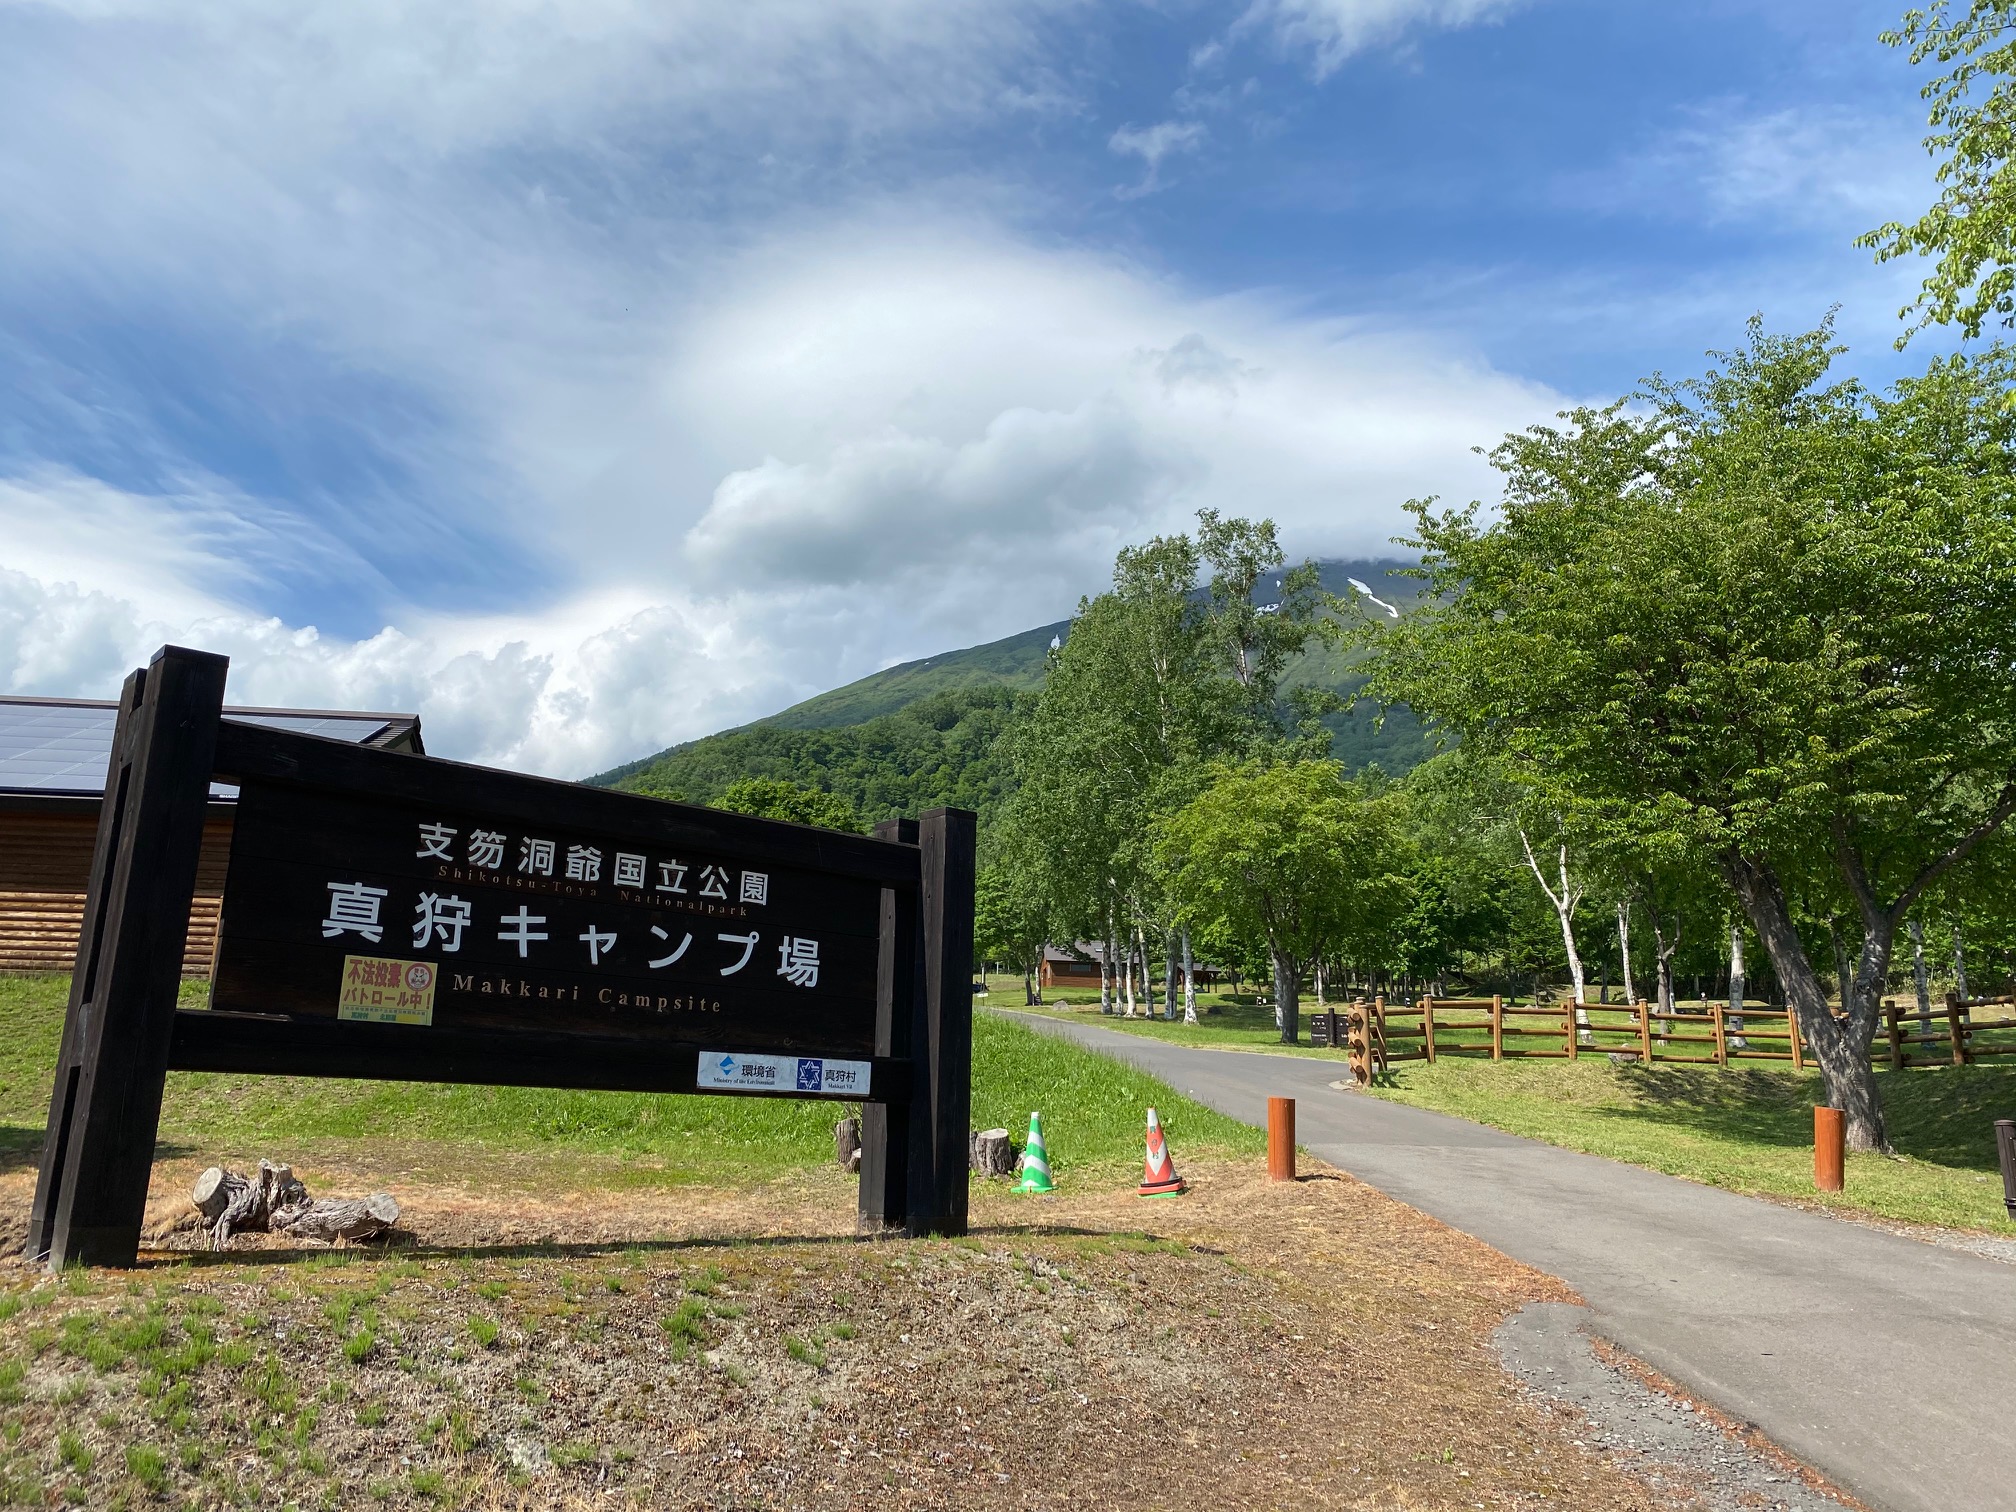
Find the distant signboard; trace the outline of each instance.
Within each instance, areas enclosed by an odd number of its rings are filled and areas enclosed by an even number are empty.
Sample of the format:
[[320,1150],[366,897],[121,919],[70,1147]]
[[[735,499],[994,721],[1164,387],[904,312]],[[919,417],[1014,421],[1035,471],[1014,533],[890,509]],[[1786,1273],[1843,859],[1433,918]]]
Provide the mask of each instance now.
[[[862,1218],[928,1233],[965,1229],[974,816],[949,808],[881,826],[873,838],[768,821],[221,719],[225,659],[169,647],[128,680],[119,719],[28,1245],[53,1263],[130,1263],[135,1254],[168,1069],[846,1099],[863,1102]],[[210,1007],[177,1009],[177,984],[211,782],[238,789]]]

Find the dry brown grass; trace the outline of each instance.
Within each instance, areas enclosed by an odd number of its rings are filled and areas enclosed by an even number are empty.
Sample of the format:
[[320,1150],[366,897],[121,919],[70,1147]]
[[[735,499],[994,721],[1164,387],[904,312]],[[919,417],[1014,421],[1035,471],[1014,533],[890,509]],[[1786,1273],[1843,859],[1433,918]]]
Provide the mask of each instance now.
[[[18,1501],[70,1498],[87,1505],[831,1508],[1297,1507],[1462,1508],[1548,1502],[1601,1512],[1672,1504],[1571,1445],[1572,1428],[1525,1399],[1487,1348],[1494,1325],[1526,1300],[1566,1297],[1559,1284],[1333,1171],[1274,1187],[1249,1168],[1203,1167],[1189,1197],[1145,1203],[1124,1192],[1031,1201],[994,1188],[976,1194],[973,1235],[962,1241],[856,1240],[850,1183],[836,1172],[798,1176],[744,1193],[579,1190],[544,1201],[393,1182],[419,1247],[388,1252],[161,1255],[135,1274],[88,1273],[53,1282],[20,1268],[7,1284],[0,1378],[0,1480]],[[380,1185],[327,1172],[317,1189]],[[10,1181],[0,1199],[25,1205],[26,1187]]]

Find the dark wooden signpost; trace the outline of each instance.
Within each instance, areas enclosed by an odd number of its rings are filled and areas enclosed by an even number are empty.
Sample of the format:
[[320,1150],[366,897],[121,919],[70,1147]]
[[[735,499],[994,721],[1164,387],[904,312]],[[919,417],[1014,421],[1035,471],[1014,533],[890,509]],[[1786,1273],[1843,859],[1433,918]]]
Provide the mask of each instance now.
[[[823,1097],[863,1103],[860,1214],[864,1226],[953,1235],[966,1230],[975,819],[945,808],[853,836],[275,730],[222,718],[226,659],[170,646],[128,679],[122,699],[27,1247],[53,1264],[131,1265],[136,1258],[166,1073],[172,1069],[642,1091]],[[210,1007],[178,1010],[176,994],[211,783],[239,789]]]

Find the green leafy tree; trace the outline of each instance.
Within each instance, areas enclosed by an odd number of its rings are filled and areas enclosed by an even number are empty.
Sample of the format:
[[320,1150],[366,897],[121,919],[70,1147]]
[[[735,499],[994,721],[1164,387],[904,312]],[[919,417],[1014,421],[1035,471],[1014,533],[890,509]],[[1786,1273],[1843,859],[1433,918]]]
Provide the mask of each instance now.
[[[1728,885],[1757,933],[1858,1150],[1887,1147],[1869,1051],[1897,932],[1927,890],[1961,864],[2016,811],[2016,485],[2016,418],[2005,403],[2011,369],[2004,353],[1941,360],[1885,397],[1824,378],[1837,349],[1828,330],[1774,338],[1752,323],[1749,344],[1695,383],[1650,383],[1638,409],[1584,409],[1506,440],[1491,456],[1507,480],[1500,516],[1414,504],[1426,574],[1442,598],[1384,634],[1371,677],[1379,697],[1405,701],[1487,751],[1576,832],[1620,853],[1695,858]],[[1836,899],[1859,926],[1860,945],[1844,1015],[1834,1015],[1800,929],[1801,900]]]
[[975,948],[981,959],[998,961],[1024,976],[1025,1002],[1033,1005],[1038,999],[1034,979],[1041,969],[1043,950],[1049,938],[1049,919],[1040,893],[1026,886],[1016,867],[997,861],[981,866],[976,879],[975,908]]
[[[1064,645],[1052,655],[1043,687],[1011,738],[1016,791],[1004,815],[1004,849],[1023,857],[1018,873],[1056,927],[1124,949],[1143,928],[1162,936],[1181,925],[1150,856],[1157,820],[1188,801],[1205,779],[1206,764],[1278,747],[1294,737],[1280,715],[1279,682],[1288,658],[1312,638],[1324,601],[1312,565],[1287,572],[1272,524],[1201,513],[1198,536],[1163,536],[1117,554],[1111,591],[1083,602]],[[1267,576],[1280,571],[1283,588],[1270,607]],[[1201,596],[1196,585],[1208,568],[1210,582]]]
[[780,778],[748,777],[729,784],[709,806],[743,814],[858,833],[866,829],[853,802],[842,796]]
[[1935,173],[1941,192],[1932,207],[1915,222],[1891,222],[1860,237],[1856,245],[1873,248],[1880,262],[1917,254],[1937,259],[1916,300],[1899,314],[1918,317],[1912,332],[1933,324],[1956,324],[1972,340],[1992,317],[2005,326],[2016,323],[2016,0],[1975,0],[1960,6],[1939,0],[1933,6],[1909,11],[1897,28],[1882,35],[1886,44],[1908,48],[1914,66],[1931,61],[1946,69],[1920,90],[1931,105],[1926,151],[1941,159]]
[[1299,976],[1320,946],[1378,952],[1402,902],[1395,804],[1371,797],[1332,762],[1290,762],[1215,768],[1210,785],[1163,823],[1155,852],[1181,916],[1238,938],[1266,940],[1282,1042],[1293,1044],[1299,1036]]

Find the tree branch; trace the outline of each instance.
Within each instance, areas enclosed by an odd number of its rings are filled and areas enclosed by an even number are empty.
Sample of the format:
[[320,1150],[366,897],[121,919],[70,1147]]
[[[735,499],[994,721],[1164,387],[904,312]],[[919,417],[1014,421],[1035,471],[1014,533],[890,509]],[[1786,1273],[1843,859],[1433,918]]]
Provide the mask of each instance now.
[[1992,834],[2016,812],[2016,780],[2011,780],[2003,789],[1996,806],[1984,820],[1945,853],[1930,863],[1900,896],[1888,913],[1893,926],[1904,918],[1909,909],[1930,886]]

